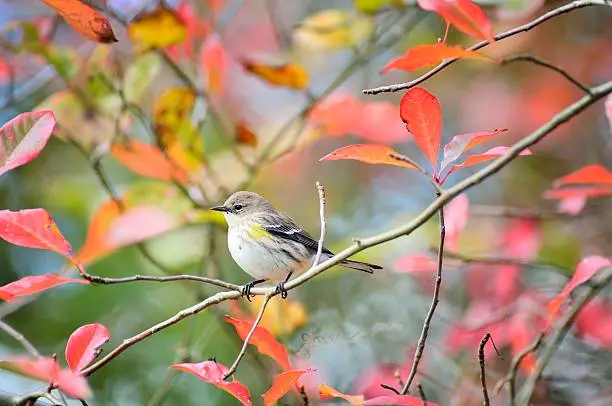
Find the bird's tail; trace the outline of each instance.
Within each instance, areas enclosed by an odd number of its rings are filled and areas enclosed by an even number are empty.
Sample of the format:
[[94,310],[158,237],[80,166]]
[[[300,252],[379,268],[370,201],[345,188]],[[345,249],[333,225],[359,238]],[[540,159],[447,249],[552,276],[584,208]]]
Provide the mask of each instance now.
[[357,270],[371,274],[373,274],[375,270],[383,269],[383,267],[378,265],[346,259],[341,262],[338,265],[348,268]]

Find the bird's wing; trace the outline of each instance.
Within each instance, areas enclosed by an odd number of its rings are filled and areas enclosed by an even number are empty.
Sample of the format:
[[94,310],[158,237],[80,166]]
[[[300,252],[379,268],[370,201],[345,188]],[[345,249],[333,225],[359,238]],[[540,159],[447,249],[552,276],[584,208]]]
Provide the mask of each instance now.
[[[318,247],[318,242],[308,233],[300,228],[291,221],[284,224],[267,224],[263,226],[266,231],[273,235],[291,240],[302,244],[314,251],[317,251]],[[327,248],[323,247],[321,252],[333,255]]]

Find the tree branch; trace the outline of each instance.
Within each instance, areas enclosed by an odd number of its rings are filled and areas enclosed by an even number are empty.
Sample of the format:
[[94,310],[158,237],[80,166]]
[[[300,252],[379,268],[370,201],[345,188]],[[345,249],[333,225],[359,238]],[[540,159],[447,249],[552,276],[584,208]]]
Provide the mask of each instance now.
[[[530,22],[499,34],[493,37],[498,41],[515,35],[519,33],[528,31],[534,28],[548,20],[557,16],[582,8],[592,6],[611,6],[604,0],[577,0],[548,12]],[[374,95],[385,92],[395,92],[412,88],[423,82],[460,59],[450,59],[445,61],[419,77],[409,82],[377,87],[363,90],[364,94]],[[481,41],[468,48],[469,51],[475,51],[483,48],[489,45],[489,41]]]
[[541,358],[537,361],[535,369],[532,374],[528,377],[519,394],[519,404],[529,404],[534,390],[537,383],[541,378],[546,367],[561,343],[571,328],[579,312],[606,286],[612,282],[612,268],[607,268],[598,272],[598,275],[591,279],[585,294],[575,301],[573,305],[562,319],[557,324],[557,328],[551,336],[543,353]]
[[500,62],[504,66],[516,62],[521,61],[530,62],[534,64],[554,71],[560,74],[571,83],[587,94],[590,94],[590,89],[574,78],[567,72],[561,68],[548,62],[531,55],[517,55],[512,57],[506,58]]
[[[431,305],[423,324],[421,334],[418,342],[410,372],[401,392],[403,394],[407,394],[411,384],[415,376],[426,345],[431,322],[439,301],[439,296],[441,285],[444,253],[445,233],[446,235],[443,205],[438,210],[439,215],[440,229],[440,233],[436,277],[434,285],[434,290]],[[441,192],[437,189],[436,195],[439,200]]]
[[11,326],[6,323],[0,319],[0,329],[6,332],[10,336],[20,343],[29,353],[35,357],[40,357],[41,354],[39,352],[29,340],[22,334]]
[[[357,240],[352,245],[335,255],[288,282],[284,287],[288,290],[296,288],[321,273],[358,252],[366,249],[412,233],[434,215],[446,204],[457,195],[489,178],[507,165],[525,149],[537,143],[552,131],[607,95],[612,92],[612,80],[590,90],[592,95],[586,95],[556,115],[549,121],[514,145],[502,156],[494,160],[488,165],[452,187],[446,190],[416,217],[411,221],[404,225],[365,239]],[[182,310],[173,316],[126,340],[105,356],[87,368],[82,372],[86,377],[116,357],[131,346],[187,317],[196,314],[213,305],[228,300],[240,298],[240,292],[233,291],[218,293],[193,306]],[[251,289],[251,294],[260,295],[266,295],[275,291],[275,287],[264,288],[260,287]]]
[[490,333],[487,332],[482,339],[479,345],[478,356],[479,363],[480,369],[480,380],[483,393],[483,402],[484,406],[490,406],[490,401],[486,384],[485,358],[484,348],[488,341],[490,340],[498,356],[500,356],[500,353],[495,345]]

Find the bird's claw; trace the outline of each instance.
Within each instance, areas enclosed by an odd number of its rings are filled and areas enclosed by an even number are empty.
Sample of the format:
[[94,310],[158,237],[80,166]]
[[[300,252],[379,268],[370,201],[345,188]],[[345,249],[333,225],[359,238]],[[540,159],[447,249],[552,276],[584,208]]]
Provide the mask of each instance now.
[[241,290],[241,296],[244,297],[250,302],[252,301],[251,298],[252,296],[254,297],[255,295],[251,295],[251,290],[255,285],[255,280],[244,285]]
[[288,291],[286,289],[284,285],[285,285],[286,281],[282,281],[284,282],[280,282],[276,287],[276,291],[275,289],[276,294],[280,294],[280,295],[282,299],[286,299],[288,295]]

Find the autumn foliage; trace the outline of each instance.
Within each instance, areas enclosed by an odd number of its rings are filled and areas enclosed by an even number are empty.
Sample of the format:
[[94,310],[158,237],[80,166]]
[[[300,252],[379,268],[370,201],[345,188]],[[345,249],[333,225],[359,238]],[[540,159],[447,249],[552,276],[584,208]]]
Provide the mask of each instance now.
[[[311,2],[133,1],[35,0],[32,10],[19,2],[0,3],[0,11],[25,17],[5,22],[0,33],[0,85],[6,97],[0,100],[0,255],[5,268],[0,274],[0,404],[222,404],[262,405],[299,404],[399,405],[494,404],[608,404],[611,381],[606,371],[612,346],[612,258],[609,211],[612,183],[609,141],[612,128],[611,38],[609,4],[600,0],[557,3],[454,0],[357,0],[332,7]],[[227,225],[222,213],[209,210],[240,189],[258,191],[312,233],[340,256],[305,271],[285,299],[269,283],[245,299],[242,286],[250,280],[226,253]],[[329,270],[335,262],[349,257],[385,266],[373,275]]]

